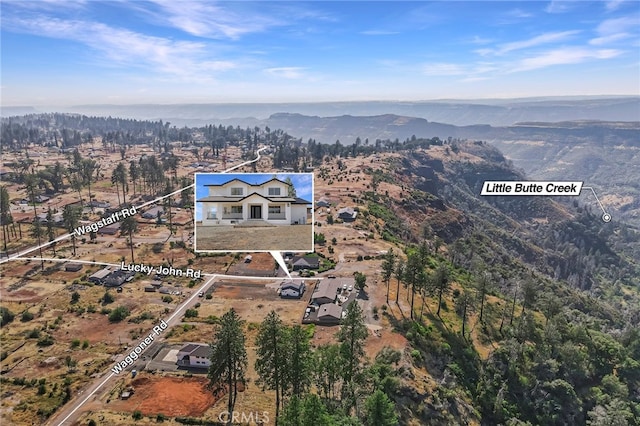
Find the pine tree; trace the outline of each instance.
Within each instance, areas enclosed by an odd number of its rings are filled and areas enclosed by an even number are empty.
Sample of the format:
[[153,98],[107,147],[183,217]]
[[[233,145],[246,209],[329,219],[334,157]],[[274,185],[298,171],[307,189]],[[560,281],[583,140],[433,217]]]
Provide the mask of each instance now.
[[365,404],[364,424],[367,426],[393,426],[398,425],[398,420],[395,412],[395,408],[393,403],[383,391],[377,389],[373,394],[366,399]]
[[275,417],[275,424],[277,425],[282,400],[281,398],[285,381],[286,367],[285,363],[289,354],[286,349],[289,343],[286,327],[283,324],[281,319],[275,311],[271,311],[265,318],[260,326],[256,340],[256,352],[257,358],[255,364],[255,369],[259,376],[263,389],[267,389],[274,390],[276,398]]
[[208,375],[212,385],[217,389],[221,384],[226,383],[228,395],[228,406],[227,408],[229,416],[228,424],[231,424],[239,385],[244,386],[246,382],[245,378],[245,374],[247,366],[247,357],[245,345],[245,336],[242,329],[243,323],[232,307],[228,312],[223,315],[221,319],[219,328],[215,334],[213,343],[211,345],[212,349],[211,362]]
[[385,256],[384,260],[381,265],[382,271],[382,277],[385,282],[387,286],[386,301],[387,305],[389,302],[389,285],[391,277],[394,271],[395,263],[395,255],[392,248],[390,248]]
[[343,383],[342,392],[342,399],[347,410],[355,406],[355,390],[360,381],[361,362],[365,359],[364,342],[368,335],[368,331],[364,322],[363,311],[355,300],[348,305],[341,327],[337,335],[340,345],[340,351],[344,364],[342,372]]

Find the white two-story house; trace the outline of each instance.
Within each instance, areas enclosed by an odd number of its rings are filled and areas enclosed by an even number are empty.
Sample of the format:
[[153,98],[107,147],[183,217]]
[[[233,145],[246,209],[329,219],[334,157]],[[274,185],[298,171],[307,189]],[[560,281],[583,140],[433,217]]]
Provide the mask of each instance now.
[[307,224],[307,211],[312,202],[296,197],[289,196],[290,184],[275,178],[270,179],[260,184],[251,184],[236,178],[222,184],[207,184],[209,195],[196,201],[202,203],[202,226],[229,225],[238,224],[249,221],[262,221],[275,225]]

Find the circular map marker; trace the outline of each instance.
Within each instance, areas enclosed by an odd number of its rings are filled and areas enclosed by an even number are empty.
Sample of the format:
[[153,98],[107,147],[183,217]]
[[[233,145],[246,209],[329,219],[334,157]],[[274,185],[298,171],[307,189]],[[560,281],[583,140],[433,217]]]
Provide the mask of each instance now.
[[611,215],[608,213],[604,213],[602,217],[602,220],[607,223],[611,221],[612,219]]

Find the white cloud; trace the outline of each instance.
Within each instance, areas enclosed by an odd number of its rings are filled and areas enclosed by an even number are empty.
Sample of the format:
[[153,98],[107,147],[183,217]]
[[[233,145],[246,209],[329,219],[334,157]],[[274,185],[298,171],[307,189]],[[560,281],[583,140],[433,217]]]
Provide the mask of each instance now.
[[574,64],[583,62],[592,59],[609,59],[619,55],[623,52],[613,49],[599,49],[597,50],[579,47],[555,49],[535,56],[523,59],[517,62],[510,72],[515,72],[528,71],[558,65]]
[[626,17],[607,19],[600,23],[596,29],[597,37],[590,40],[588,44],[595,45],[603,45],[634,37],[633,33],[637,34],[640,27],[640,17],[636,16],[626,16]]
[[302,67],[276,67],[272,68],[268,68],[263,71],[273,76],[278,77],[289,79],[300,79],[305,77],[304,72],[306,68]]
[[551,0],[545,9],[546,13],[563,13],[571,10],[573,1]]
[[252,12],[245,11],[241,12],[235,11],[221,5],[208,2],[161,0],[153,0],[155,4],[161,8],[161,12],[152,14],[159,22],[164,22],[189,34],[201,37],[238,39],[242,35],[264,31],[268,28],[282,23],[275,19]]
[[607,11],[614,11],[618,9],[624,1],[625,0],[611,0],[605,2],[605,7]]
[[553,32],[547,33],[525,40],[502,44],[497,53],[502,54],[517,50],[523,49],[564,40],[580,32],[578,31],[565,31],[561,32]]
[[164,37],[151,36],[120,28],[112,27],[102,23],[87,21],[39,17],[32,19],[16,19],[10,23],[21,31],[42,36],[71,40],[84,44],[101,53],[106,64],[112,66],[139,66],[148,69],[153,73],[167,74],[188,81],[211,81],[214,73],[236,68],[236,64],[230,61],[212,59],[207,45],[201,42],[185,41],[175,41]]

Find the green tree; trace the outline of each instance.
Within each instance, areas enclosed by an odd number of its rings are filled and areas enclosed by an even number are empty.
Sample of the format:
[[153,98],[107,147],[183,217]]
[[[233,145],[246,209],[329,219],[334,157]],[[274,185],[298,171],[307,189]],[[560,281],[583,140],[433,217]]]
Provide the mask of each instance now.
[[357,270],[354,274],[355,282],[355,288],[358,290],[363,291],[366,286],[366,275],[358,271]]
[[136,190],[137,182],[140,176],[140,171],[137,164],[134,160],[131,160],[130,163],[129,170],[129,174],[131,181],[133,185],[133,191],[134,195],[136,194]]
[[395,301],[397,306],[398,303],[400,286],[402,280],[403,280],[405,269],[405,263],[403,259],[402,258],[398,258],[395,267],[394,275],[397,281],[396,297]]
[[211,380],[211,384],[217,388],[222,384],[226,383],[228,394],[228,405],[227,409],[229,414],[228,424],[231,424],[232,416],[234,410],[239,384],[244,386],[246,382],[245,378],[245,374],[247,366],[247,357],[245,345],[245,336],[242,329],[243,322],[238,316],[233,308],[232,308],[222,316],[212,344],[211,365],[209,369],[208,376]]
[[75,229],[78,228],[81,211],[80,209],[68,204],[64,206],[63,213],[63,222],[66,229],[71,235],[72,242],[73,248],[73,255],[76,256],[76,236]]
[[56,256],[56,243],[52,242],[56,239],[56,234],[54,228],[53,212],[49,206],[46,218],[46,232],[48,240],[51,244],[53,251],[53,255]]
[[439,318],[442,304],[442,299],[444,294],[448,293],[451,287],[451,283],[449,277],[449,270],[445,264],[441,263],[437,268],[435,272],[433,281],[434,289],[437,294],[438,300],[438,305],[437,314]]
[[286,354],[287,354],[285,363],[286,369],[286,385],[284,389],[290,388],[291,394],[296,397],[301,398],[308,389],[311,381],[311,360],[310,337],[308,332],[299,323],[288,329],[286,343],[287,343]]
[[537,288],[533,280],[528,279],[524,283],[522,289],[522,307],[521,316],[525,315],[525,309],[532,306],[536,299],[537,295]]
[[486,296],[491,288],[492,281],[491,276],[487,271],[480,273],[475,282],[475,286],[477,290],[477,295],[479,303],[479,315],[478,320],[482,325],[483,321],[484,308]]
[[346,307],[346,315],[343,320],[341,327],[337,334],[338,341],[340,342],[340,352],[345,364],[342,371],[343,384],[342,391],[342,399],[345,405],[348,410],[355,406],[355,387],[361,383],[361,362],[365,360],[364,343],[368,335],[368,331],[365,324],[363,312],[357,302],[355,300]]
[[10,201],[8,192],[6,186],[0,186],[0,225],[2,225],[3,230],[3,234],[4,250],[7,251],[7,233],[7,226],[13,223],[13,218],[10,211]]
[[256,340],[256,356],[255,369],[259,376],[263,389],[267,389],[274,390],[276,399],[275,416],[275,423],[278,424],[278,419],[281,405],[283,388],[287,385],[285,375],[287,371],[285,364],[289,354],[287,350],[288,342],[288,334],[286,328],[278,315],[275,311],[271,311],[265,318],[260,326]]
[[120,230],[122,234],[128,235],[129,243],[132,259],[132,263],[135,263],[134,257],[133,242],[133,235],[138,229],[138,224],[134,216],[129,216],[122,220]]
[[335,344],[320,345],[313,355],[313,375],[315,384],[318,389],[321,396],[325,399],[335,399],[337,396],[337,386],[340,382],[343,363],[341,354],[340,345]]
[[472,311],[473,307],[473,296],[467,290],[463,290],[455,300],[455,308],[457,313],[460,317],[462,321],[461,333],[464,339],[466,339],[466,335],[465,328],[467,320],[468,314]]
[[368,426],[393,426],[398,425],[398,420],[395,411],[395,406],[385,393],[380,390],[377,390],[365,400],[364,424]]
[[27,192],[29,195],[31,203],[33,207],[34,213],[34,225],[32,231],[32,236],[37,237],[38,248],[41,261],[41,268],[44,272],[44,262],[42,252],[42,247],[41,238],[43,235],[37,215],[36,202],[36,191],[40,183],[40,178],[35,174],[29,174],[25,176],[25,181]]
[[383,261],[381,265],[382,271],[382,277],[386,284],[387,288],[386,299],[386,303],[389,304],[389,285],[391,277],[393,274],[395,266],[395,255],[391,247],[387,252]]
[[287,176],[284,182],[288,184],[288,197],[293,197],[293,198],[297,197],[296,190],[293,184],[291,177]]
[[76,291],[74,291],[71,296],[71,304],[76,304],[80,299],[80,293],[79,293]]
[[[96,161],[91,159],[82,159],[80,163],[80,175],[82,179],[83,184],[87,185],[89,201],[91,203],[92,199],[91,190],[91,182],[93,178],[93,174],[99,167]],[[94,204],[90,204],[92,211],[93,211],[93,205]]]

